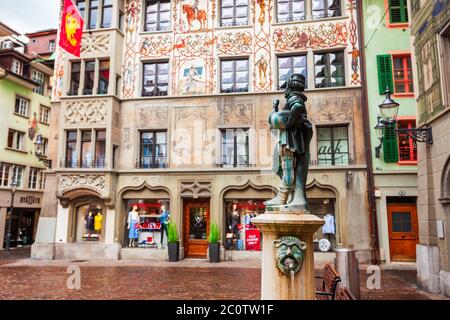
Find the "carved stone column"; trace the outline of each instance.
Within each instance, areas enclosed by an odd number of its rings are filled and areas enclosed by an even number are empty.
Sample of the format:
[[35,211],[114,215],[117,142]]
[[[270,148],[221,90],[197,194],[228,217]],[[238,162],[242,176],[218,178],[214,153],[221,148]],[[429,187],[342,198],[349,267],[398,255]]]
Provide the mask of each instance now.
[[270,212],[257,217],[251,220],[260,229],[263,234],[262,271],[262,300],[315,300],[314,258],[313,235],[316,230],[325,223],[323,220],[314,215],[301,212],[286,213]]

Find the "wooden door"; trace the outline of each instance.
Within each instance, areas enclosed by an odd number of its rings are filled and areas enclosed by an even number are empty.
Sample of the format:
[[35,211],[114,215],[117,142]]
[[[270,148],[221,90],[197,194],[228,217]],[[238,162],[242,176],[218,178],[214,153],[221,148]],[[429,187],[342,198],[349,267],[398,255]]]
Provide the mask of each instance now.
[[406,204],[400,204],[396,205],[388,205],[388,223],[389,231],[390,253],[391,260],[396,261],[416,261],[416,245],[418,242],[418,233],[417,210],[416,205]]
[[188,201],[185,203],[184,226],[184,240],[185,256],[189,258],[206,258],[207,254],[208,242],[207,238],[209,234],[210,208],[210,203],[208,199],[207,201]]

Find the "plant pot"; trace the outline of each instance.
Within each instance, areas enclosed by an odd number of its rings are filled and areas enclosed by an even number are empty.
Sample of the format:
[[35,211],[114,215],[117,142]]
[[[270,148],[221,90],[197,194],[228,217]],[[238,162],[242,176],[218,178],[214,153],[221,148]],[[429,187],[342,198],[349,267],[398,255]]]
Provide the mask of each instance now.
[[171,242],[169,243],[168,244],[168,248],[169,262],[175,262],[179,261],[179,242]]
[[209,259],[210,263],[218,263],[220,259],[220,244],[218,243],[210,243],[209,246]]

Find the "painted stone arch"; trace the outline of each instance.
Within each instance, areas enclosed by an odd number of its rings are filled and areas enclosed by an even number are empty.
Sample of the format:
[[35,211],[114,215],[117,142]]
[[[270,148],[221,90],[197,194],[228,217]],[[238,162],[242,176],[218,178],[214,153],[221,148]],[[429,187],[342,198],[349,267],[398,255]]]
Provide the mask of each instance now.
[[115,222],[115,238],[124,241],[125,237],[124,232],[124,224],[127,218],[127,209],[125,203],[126,201],[138,198],[155,199],[168,199],[171,206],[173,202],[172,196],[172,192],[166,187],[162,186],[152,186],[145,182],[140,185],[136,186],[129,186],[125,187],[118,192],[117,200],[116,211],[117,218]]
[[450,205],[450,155],[444,166],[441,181],[441,202],[445,205]]
[[[78,242],[82,241],[82,236],[86,233],[85,226],[85,219],[87,215],[90,211],[95,211],[96,215],[99,213],[103,215],[104,222],[103,225],[105,225],[106,214],[107,208],[105,202],[105,200],[101,198],[98,193],[90,191],[92,192],[85,192],[81,194],[75,195],[74,193],[70,193],[71,198],[69,209],[69,242]],[[100,242],[103,242],[105,237],[104,236],[105,228],[103,228],[101,234],[102,234]],[[79,191],[78,189],[73,191]]]

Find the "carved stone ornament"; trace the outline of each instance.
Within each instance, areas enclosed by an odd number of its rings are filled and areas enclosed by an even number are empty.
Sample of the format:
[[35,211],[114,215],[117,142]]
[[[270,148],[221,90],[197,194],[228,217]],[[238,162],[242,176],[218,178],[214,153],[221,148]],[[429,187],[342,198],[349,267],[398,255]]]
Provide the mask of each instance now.
[[304,252],[307,248],[307,244],[296,237],[292,236],[284,236],[279,239],[274,241],[274,253],[278,269],[284,274],[290,276],[299,272],[302,266],[304,258]]
[[105,124],[106,122],[107,110],[106,106],[107,102],[106,100],[89,100],[85,101],[72,101],[67,103],[66,107],[65,120],[65,124],[71,125],[74,124]]
[[336,97],[332,98],[312,98],[312,105],[315,111],[310,114],[316,121],[320,121],[324,122],[329,121],[344,121],[353,119],[353,97]]
[[89,187],[94,188],[100,190],[104,190],[105,186],[106,179],[104,175],[63,175],[60,179],[60,189],[63,190],[79,188],[85,187]]
[[196,199],[202,196],[210,196],[212,193],[212,186],[211,182],[181,182],[180,189],[180,195],[183,196],[187,196]]
[[110,35],[111,34],[107,33],[106,34],[102,34],[90,35],[84,36],[83,39],[81,47],[81,53],[83,54],[94,53],[98,53],[100,52],[105,53],[109,51],[110,43]]

